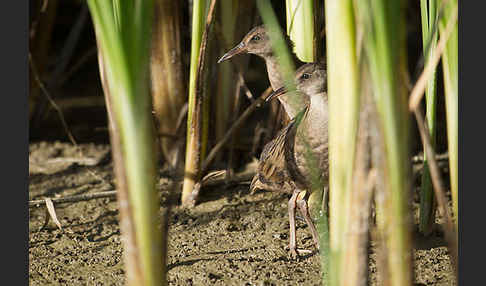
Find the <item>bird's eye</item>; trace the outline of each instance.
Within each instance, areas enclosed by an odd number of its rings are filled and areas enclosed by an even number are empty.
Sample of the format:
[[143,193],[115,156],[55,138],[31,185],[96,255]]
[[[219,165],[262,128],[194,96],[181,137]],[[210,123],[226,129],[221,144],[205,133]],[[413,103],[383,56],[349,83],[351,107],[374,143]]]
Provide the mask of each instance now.
[[251,40],[254,41],[259,41],[261,39],[259,35],[254,35],[256,36],[253,36]]
[[312,76],[310,74],[306,73],[304,73],[301,77],[301,79],[305,80],[310,78]]

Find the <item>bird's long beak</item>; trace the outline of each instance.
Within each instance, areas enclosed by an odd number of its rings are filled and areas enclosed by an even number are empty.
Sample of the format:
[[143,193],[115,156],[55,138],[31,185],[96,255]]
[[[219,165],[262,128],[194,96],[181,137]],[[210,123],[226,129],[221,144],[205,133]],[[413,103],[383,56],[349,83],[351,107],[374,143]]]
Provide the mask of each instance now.
[[288,91],[285,86],[284,86],[274,91],[267,97],[265,101],[268,102],[279,96],[284,94],[288,92]]
[[236,46],[229,51],[220,58],[217,63],[220,63],[228,59],[229,59],[238,54],[245,52],[246,50],[245,44],[242,42]]

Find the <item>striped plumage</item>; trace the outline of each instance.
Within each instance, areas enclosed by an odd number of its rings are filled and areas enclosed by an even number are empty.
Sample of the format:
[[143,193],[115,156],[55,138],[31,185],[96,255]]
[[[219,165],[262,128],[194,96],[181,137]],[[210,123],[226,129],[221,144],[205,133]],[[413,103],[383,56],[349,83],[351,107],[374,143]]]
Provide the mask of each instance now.
[[292,181],[289,173],[286,167],[287,162],[285,148],[285,143],[293,140],[294,139],[289,137],[295,136],[295,128],[292,127],[295,125],[295,119],[293,119],[284,128],[280,130],[275,138],[265,145],[260,156],[257,172],[250,185],[250,190],[252,194],[258,189],[262,189],[270,191],[292,194],[295,187]]

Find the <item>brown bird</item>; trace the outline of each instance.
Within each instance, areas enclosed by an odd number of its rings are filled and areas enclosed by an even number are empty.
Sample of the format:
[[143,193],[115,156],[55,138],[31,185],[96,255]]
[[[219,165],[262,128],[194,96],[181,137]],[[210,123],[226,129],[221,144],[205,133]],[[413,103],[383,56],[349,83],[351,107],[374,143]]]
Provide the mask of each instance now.
[[274,191],[286,192],[292,194],[288,204],[290,235],[289,250],[292,257],[297,257],[296,240],[295,211],[297,206],[309,227],[316,247],[319,248],[319,239],[317,230],[309,214],[308,199],[312,192],[318,189],[324,189],[324,197],[327,197],[328,169],[328,138],[327,134],[328,110],[326,89],[327,85],[327,77],[324,65],[320,63],[311,63],[301,66],[296,72],[295,78],[297,91],[288,91],[283,87],[275,91],[268,97],[267,101],[285,95],[289,98],[305,95],[309,98],[307,105],[286,127],[279,132],[277,136],[265,146],[260,157],[257,173],[253,179],[249,189],[253,191],[258,188]]
[[[284,83],[279,60],[273,52],[272,43],[268,34],[264,26],[262,25],[254,28],[244,36],[241,42],[222,56],[218,61],[219,63],[239,54],[245,53],[257,55],[265,60],[268,76],[271,86],[274,91],[282,87]],[[279,96],[279,100],[288,116],[291,119],[307,105],[308,98],[306,94],[301,95],[302,100],[295,103],[291,103],[289,97],[285,95]],[[302,63],[293,52],[293,43],[286,34],[284,37],[295,65],[299,67]]]

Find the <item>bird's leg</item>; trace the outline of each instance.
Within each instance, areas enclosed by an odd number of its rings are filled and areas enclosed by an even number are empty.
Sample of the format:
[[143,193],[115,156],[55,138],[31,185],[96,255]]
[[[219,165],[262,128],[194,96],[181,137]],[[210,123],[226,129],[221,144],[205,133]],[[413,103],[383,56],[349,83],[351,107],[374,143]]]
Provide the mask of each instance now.
[[314,244],[315,244],[317,249],[319,250],[319,236],[316,228],[310,216],[308,208],[307,199],[306,197],[302,196],[298,196],[297,201],[297,205],[306,222],[310,229],[313,238]]
[[290,255],[293,259],[297,257],[296,246],[296,230],[295,215],[296,203],[297,197],[299,193],[298,192],[294,192],[291,197],[288,203],[289,222],[290,228],[290,238],[289,247]]

